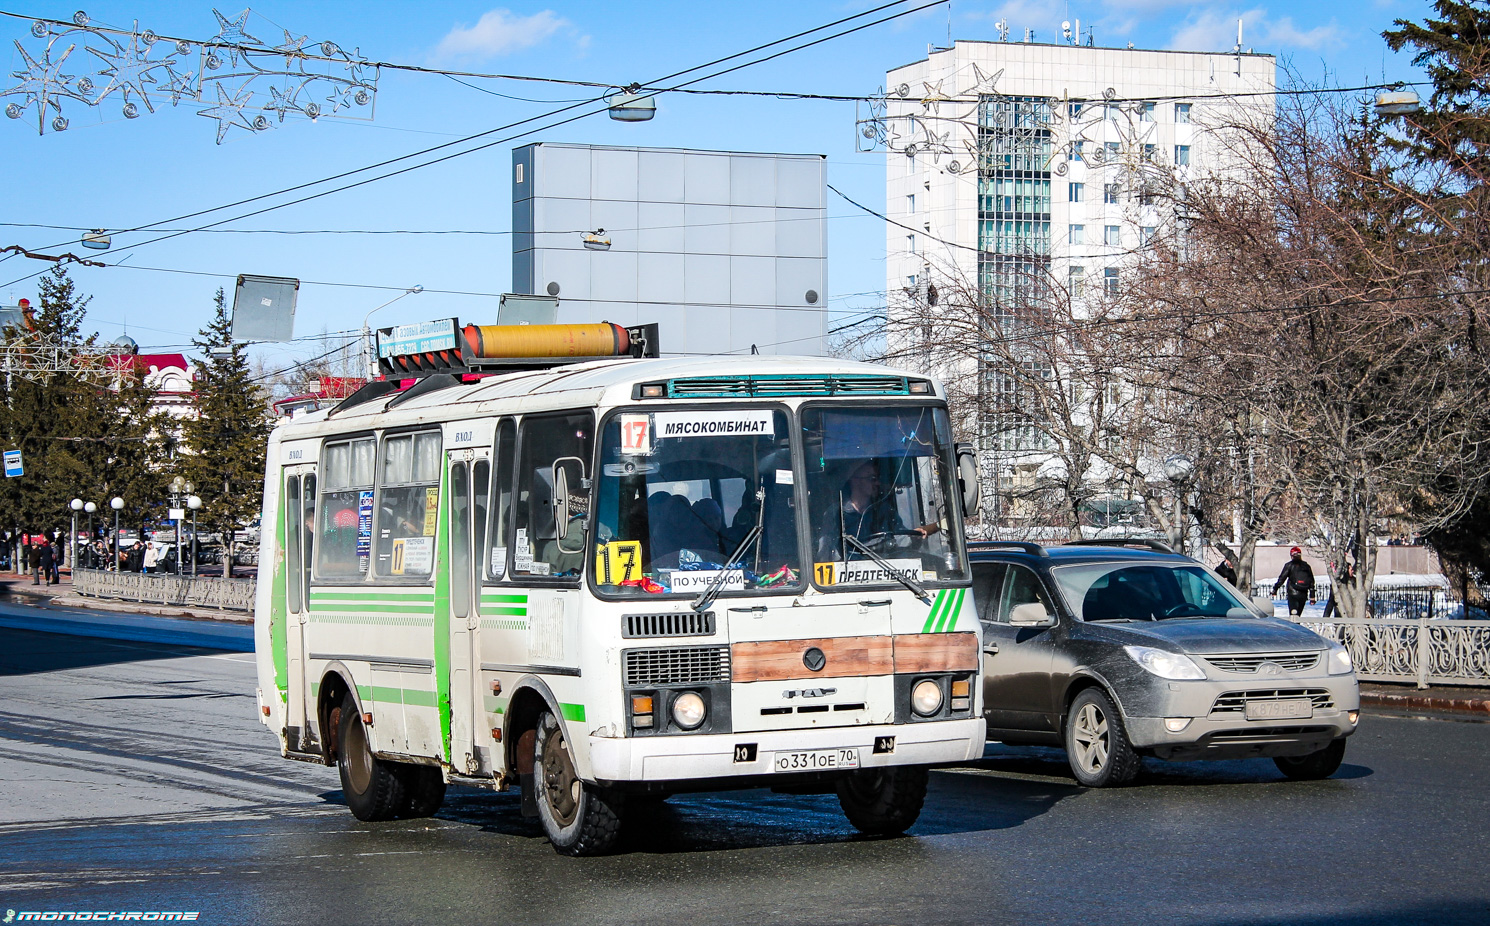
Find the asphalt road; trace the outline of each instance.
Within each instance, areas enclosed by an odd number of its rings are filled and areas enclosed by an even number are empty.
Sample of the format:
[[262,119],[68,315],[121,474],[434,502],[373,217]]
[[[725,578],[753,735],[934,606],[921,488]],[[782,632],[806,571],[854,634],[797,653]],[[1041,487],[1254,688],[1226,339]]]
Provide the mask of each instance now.
[[250,654],[0,628],[0,921],[7,911],[199,911],[198,922],[227,924],[784,923],[1105,923],[1323,926],[1327,924],[1490,924],[1490,891],[1481,872],[1490,846],[1490,724],[1407,716],[1367,715],[1337,777],[1320,783],[1288,783],[1267,760],[1179,765],[1148,761],[1139,786],[1107,792],[1076,788],[1057,750],[992,748],[976,767],[934,773],[926,810],[908,837],[875,840],[856,836],[831,796],[782,796],[763,791],[677,796],[654,816],[635,821],[617,855],[596,859],[560,858],[520,813],[516,796],[455,788],[436,819],[363,825],[344,809],[335,770],[281,760],[255,715]]

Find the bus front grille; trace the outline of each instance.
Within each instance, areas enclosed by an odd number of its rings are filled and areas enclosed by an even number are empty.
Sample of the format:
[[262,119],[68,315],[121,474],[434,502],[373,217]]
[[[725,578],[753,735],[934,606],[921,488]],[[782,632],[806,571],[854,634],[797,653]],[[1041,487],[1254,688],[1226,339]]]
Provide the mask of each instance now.
[[730,651],[728,646],[690,647],[627,650],[624,654],[624,683],[629,687],[728,681],[730,677]]
[[712,610],[701,614],[692,610],[682,612],[624,615],[623,638],[636,638],[714,635],[715,630],[715,615]]

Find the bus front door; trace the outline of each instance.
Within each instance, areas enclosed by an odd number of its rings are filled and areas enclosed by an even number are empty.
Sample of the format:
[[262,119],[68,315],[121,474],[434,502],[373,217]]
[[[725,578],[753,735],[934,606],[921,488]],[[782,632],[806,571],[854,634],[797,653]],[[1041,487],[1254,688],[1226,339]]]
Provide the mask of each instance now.
[[287,746],[291,751],[308,751],[317,747],[309,723],[310,713],[309,681],[306,677],[305,625],[309,617],[308,590],[316,495],[316,475],[309,466],[286,467],[282,512],[284,534],[283,561],[285,621],[285,669],[287,682],[285,719]]
[[479,585],[475,570],[482,559],[476,554],[477,539],[485,536],[486,508],[490,476],[489,450],[451,450],[449,462],[451,511],[446,520],[450,555],[446,558],[450,604],[448,677],[450,764],[457,773],[472,775],[482,770],[477,741],[488,741],[482,721],[483,693],[478,688],[481,677],[479,666],[479,616],[476,600]]

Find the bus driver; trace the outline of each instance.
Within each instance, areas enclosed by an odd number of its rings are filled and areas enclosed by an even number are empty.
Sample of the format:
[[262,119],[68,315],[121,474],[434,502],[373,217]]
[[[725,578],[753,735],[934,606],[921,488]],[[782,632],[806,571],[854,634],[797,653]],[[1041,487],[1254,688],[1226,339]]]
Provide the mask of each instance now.
[[[894,547],[896,537],[915,537],[917,543],[940,528],[935,522],[907,529],[899,516],[894,495],[882,491],[879,460],[869,459],[855,465],[839,493],[840,504],[828,511],[828,519],[819,535],[820,559],[836,553],[850,559],[855,558],[852,545],[840,539],[840,534],[870,546],[882,553]],[[850,550],[839,550],[840,544],[850,546]]]

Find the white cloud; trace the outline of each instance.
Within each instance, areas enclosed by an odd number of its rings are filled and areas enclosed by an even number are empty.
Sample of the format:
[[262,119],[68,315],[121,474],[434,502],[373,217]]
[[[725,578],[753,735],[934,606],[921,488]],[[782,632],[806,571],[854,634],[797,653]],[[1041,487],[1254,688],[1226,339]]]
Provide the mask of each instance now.
[[1273,53],[1289,49],[1307,49],[1316,50],[1341,43],[1344,37],[1335,21],[1306,29],[1296,26],[1292,17],[1272,18],[1264,7],[1243,11],[1224,11],[1212,9],[1189,16],[1174,34],[1169,43],[1169,48],[1191,51],[1213,51],[1228,50],[1236,45],[1237,19],[1243,20],[1243,47],[1256,49],[1260,52]]
[[548,9],[528,16],[517,16],[507,9],[495,9],[484,14],[474,26],[457,25],[441,40],[434,53],[435,58],[444,60],[463,57],[488,58],[502,55],[537,45],[571,24]]

